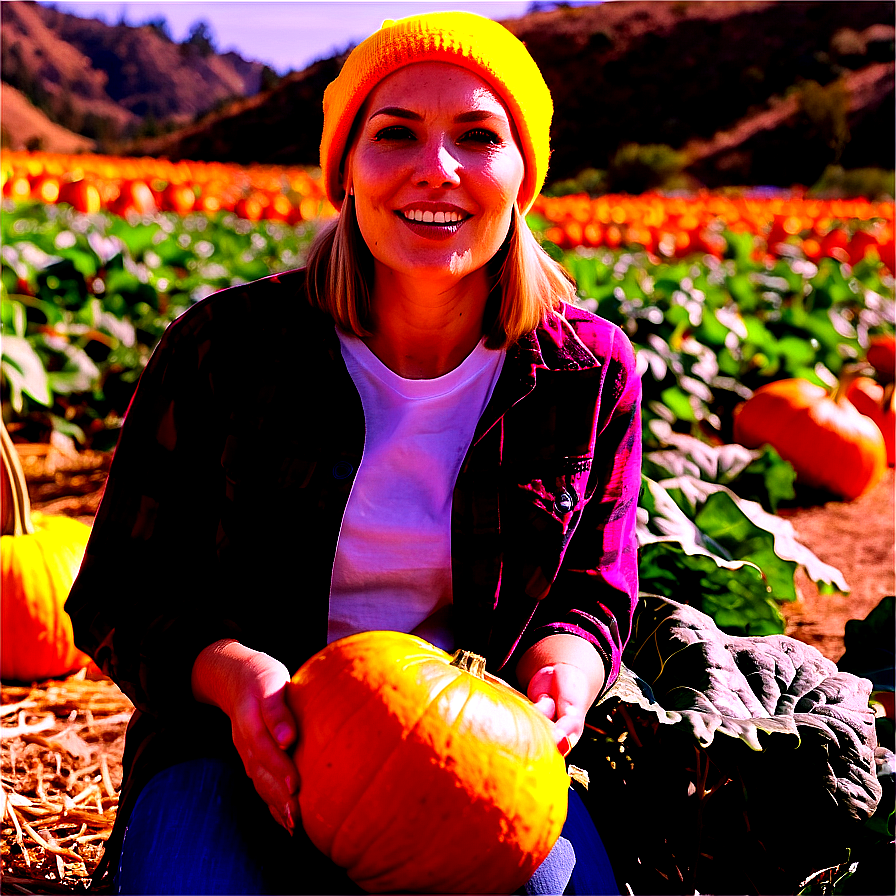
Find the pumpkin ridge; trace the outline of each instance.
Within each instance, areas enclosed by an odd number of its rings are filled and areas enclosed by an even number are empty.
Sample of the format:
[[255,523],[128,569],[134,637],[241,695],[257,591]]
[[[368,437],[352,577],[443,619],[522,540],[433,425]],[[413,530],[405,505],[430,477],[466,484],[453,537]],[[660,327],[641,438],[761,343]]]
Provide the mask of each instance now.
[[[398,816],[400,809],[397,805],[391,813],[384,815],[380,808],[377,814],[379,829],[365,847],[363,861],[356,862],[350,876],[360,885],[376,892],[394,891],[393,872],[401,873],[404,866],[416,863],[420,877],[424,874],[426,857],[433,847],[425,834],[412,841],[415,848],[409,849],[407,839],[396,849],[390,850],[389,829]],[[388,762],[401,766],[405,760],[401,755],[401,746],[425,743],[428,738],[418,737],[415,743],[413,736],[427,716],[435,721],[440,715],[437,705],[438,698],[451,688],[462,686],[468,691],[462,704],[455,709],[455,722],[448,727],[459,733],[469,701],[483,695],[477,691],[477,681],[484,681],[468,675],[459,675],[430,702],[427,710],[409,732]],[[463,810],[452,815],[452,827],[458,834],[459,842],[464,840],[463,830],[466,819],[483,812],[489,802],[478,794],[478,789],[468,786],[464,788],[467,795]],[[430,876],[430,884],[440,892],[468,892],[471,886],[470,871],[465,867],[458,867],[453,876],[446,876],[443,870],[438,877]],[[503,855],[504,867],[492,867],[490,860],[488,870],[479,867],[475,884],[477,892],[492,892],[495,888],[494,880],[505,878],[508,857]],[[517,869],[524,866],[526,854],[520,849],[512,866]],[[433,799],[431,813],[439,812],[439,795],[437,791],[427,797]],[[363,864],[371,860],[377,869],[374,875],[366,875]],[[387,779],[394,774],[394,768],[385,765],[380,773]],[[365,794],[373,793],[375,807],[381,807],[375,787]],[[364,817],[368,815],[359,799],[358,810]],[[518,774],[514,779],[514,787],[517,791],[521,781]],[[503,840],[508,832],[502,829],[498,835]],[[449,848],[444,839],[440,843],[441,848]],[[441,761],[440,766],[444,767],[447,763]],[[488,762],[482,768],[489,769]],[[440,827],[436,821],[432,827]],[[385,840],[387,849],[382,849]]]
[[[346,814],[331,840],[331,856],[336,863],[345,867],[350,867],[341,856],[339,837],[344,835],[345,828],[357,822],[359,817],[368,817],[366,812],[362,812],[364,799],[368,797],[370,792],[380,783],[393,759],[402,749],[417,730],[421,720],[442,694],[464,678],[458,669],[453,680],[443,684],[427,702],[422,703],[418,717],[401,734],[399,742],[384,760],[377,772],[368,780],[363,790],[357,794],[354,807]],[[374,835],[373,842],[375,842],[387,827],[385,817],[378,807],[375,807],[380,829]],[[376,695],[371,695],[369,704],[377,701]],[[371,848],[369,844],[362,849],[365,854]],[[357,852],[357,839],[351,844]],[[422,665],[427,661],[421,660],[417,665]],[[358,864],[356,859],[350,866]],[[377,860],[382,861],[381,854]]]

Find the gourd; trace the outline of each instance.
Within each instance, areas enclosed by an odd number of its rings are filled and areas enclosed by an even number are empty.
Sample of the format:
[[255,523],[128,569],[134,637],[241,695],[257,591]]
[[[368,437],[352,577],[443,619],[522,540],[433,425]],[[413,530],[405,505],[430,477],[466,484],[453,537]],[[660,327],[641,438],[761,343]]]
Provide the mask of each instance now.
[[892,467],[896,462],[896,392],[893,381],[884,385],[869,376],[857,376],[848,383],[844,390],[845,397],[863,414],[875,422],[883,435],[886,448],[887,464]]
[[877,334],[870,338],[868,348],[866,352],[866,360],[876,371],[878,379],[885,383],[893,382],[896,372],[896,337],[892,334]]
[[887,470],[886,449],[883,436],[875,423],[856,409],[838,389],[832,396],[822,387],[803,379],[783,379],[762,386],[745,402],[735,409],[733,431],[735,442],[754,449],[768,443],[795,468],[797,479],[810,486],[827,490],[847,500],[854,500],[878,483]]
[[89,663],[91,659],[75,647],[71,621],[64,609],[64,604],[82,560],[91,528],[72,518],[31,512],[25,477],[13,444],[4,426],[0,422],[0,437],[2,441],[2,470],[3,524],[0,539],[0,564],[2,595],[0,603],[0,679],[31,682],[64,675]]
[[299,743],[294,756],[301,778],[299,801],[303,826],[313,843],[367,892],[511,893],[527,881],[552,849],[566,818],[569,776],[547,720],[521,693],[485,672],[483,658],[460,650],[453,657],[418,637],[398,632],[372,631],[336,640],[300,668],[287,687],[287,700],[299,724]]

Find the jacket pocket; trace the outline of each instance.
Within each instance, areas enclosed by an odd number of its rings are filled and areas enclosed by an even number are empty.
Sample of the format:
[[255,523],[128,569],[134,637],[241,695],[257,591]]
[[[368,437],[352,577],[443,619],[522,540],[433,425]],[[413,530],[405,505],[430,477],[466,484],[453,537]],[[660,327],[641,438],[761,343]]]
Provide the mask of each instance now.
[[553,464],[547,464],[544,469],[538,471],[539,475],[530,479],[522,476],[518,482],[518,487],[524,500],[552,518],[560,524],[564,533],[571,529],[587,502],[589,477],[592,461],[591,456],[584,456],[563,457]]

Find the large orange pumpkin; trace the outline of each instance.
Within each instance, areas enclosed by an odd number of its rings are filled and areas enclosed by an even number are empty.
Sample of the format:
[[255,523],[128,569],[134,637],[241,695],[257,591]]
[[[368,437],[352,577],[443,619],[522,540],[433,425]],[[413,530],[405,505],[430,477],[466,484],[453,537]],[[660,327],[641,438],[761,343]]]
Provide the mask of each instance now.
[[74,519],[31,512],[24,475],[13,445],[4,427],[0,424],[3,466],[3,526],[0,547],[2,600],[0,604],[0,679],[28,682],[58,677],[89,664],[90,658],[75,647],[71,621],[64,609],[64,604],[82,560],[91,528]]
[[569,777],[547,721],[523,695],[484,671],[482,658],[460,651],[454,658],[416,636],[374,630],[335,641],[311,659],[293,677],[286,696],[299,724],[300,736],[295,758],[302,779],[299,797],[302,823],[312,842],[368,892],[511,893],[527,881],[548,854],[560,833],[566,815]]
[[880,481],[887,469],[886,449],[883,436],[875,423],[839,394],[831,395],[823,388],[803,379],[784,379],[764,385],[735,410],[733,431],[735,441],[752,449],[768,443],[795,468],[798,479],[810,486],[825,489],[847,500],[855,499]]

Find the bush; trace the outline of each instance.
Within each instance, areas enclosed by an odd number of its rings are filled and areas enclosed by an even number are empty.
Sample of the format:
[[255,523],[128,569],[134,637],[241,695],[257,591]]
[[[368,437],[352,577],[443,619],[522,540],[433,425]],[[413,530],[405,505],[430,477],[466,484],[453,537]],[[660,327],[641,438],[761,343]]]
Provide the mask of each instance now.
[[607,192],[614,192],[636,194],[662,188],[671,189],[680,185],[683,172],[689,161],[688,155],[665,144],[642,145],[634,143],[622,144],[612,157],[607,174]]
[[864,197],[874,201],[892,201],[896,192],[896,181],[894,181],[894,171],[877,168],[863,168],[847,170],[837,165],[830,165],[825,170],[821,177],[810,189],[809,196],[813,198],[826,199],[855,198]]

